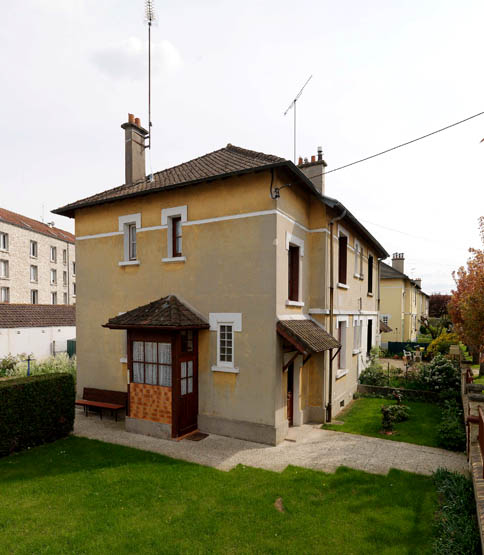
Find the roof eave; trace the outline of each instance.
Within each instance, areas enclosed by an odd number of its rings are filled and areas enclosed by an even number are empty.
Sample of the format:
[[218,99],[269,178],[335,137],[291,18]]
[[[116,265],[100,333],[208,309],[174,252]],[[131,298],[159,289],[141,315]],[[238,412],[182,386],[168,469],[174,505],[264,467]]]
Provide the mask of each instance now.
[[209,324],[190,325],[184,326],[157,326],[153,325],[133,324],[111,324],[108,322],[107,324],[103,324],[102,327],[112,329],[117,329],[124,330],[135,329],[158,330],[173,331],[189,329],[209,329]]

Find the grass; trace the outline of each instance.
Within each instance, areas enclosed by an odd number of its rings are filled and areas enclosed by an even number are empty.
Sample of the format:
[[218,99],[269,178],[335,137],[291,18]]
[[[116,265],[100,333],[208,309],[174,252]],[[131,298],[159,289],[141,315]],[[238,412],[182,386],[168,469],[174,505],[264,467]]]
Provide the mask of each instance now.
[[[437,505],[437,493],[430,477],[393,470],[386,476],[374,475],[342,467],[332,474],[291,467],[280,473],[239,466],[228,473],[151,453],[81,438],[72,437],[0,460],[0,544],[2,553],[77,553],[290,553],[369,554],[431,553],[432,525]],[[285,512],[279,512],[273,504],[281,496]]]
[[386,404],[396,404],[393,400],[377,398],[361,398],[356,400],[335,418],[345,423],[341,425],[324,425],[325,429],[387,439],[395,441],[438,447],[438,440],[437,433],[441,417],[441,410],[438,405],[421,402],[404,401],[410,408],[410,416],[409,420],[396,424],[394,435],[384,435],[380,433],[382,421],[381,407]]

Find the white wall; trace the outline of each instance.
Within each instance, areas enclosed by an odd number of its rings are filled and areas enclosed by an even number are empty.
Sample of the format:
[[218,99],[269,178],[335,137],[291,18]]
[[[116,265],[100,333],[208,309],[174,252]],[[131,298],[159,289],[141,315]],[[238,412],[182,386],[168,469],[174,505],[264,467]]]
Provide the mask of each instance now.
[[52,342],[56,341],[56,351],[66,351],[66,340],[76,338],[76,330],[75,326],[66,326],[64,327],[21,328],[6,328],[0,329],[0,358],[4,357],[9,354],[15,355],[24,354],[33,354],[33,357],[40,360],[48,357],[52,355]]

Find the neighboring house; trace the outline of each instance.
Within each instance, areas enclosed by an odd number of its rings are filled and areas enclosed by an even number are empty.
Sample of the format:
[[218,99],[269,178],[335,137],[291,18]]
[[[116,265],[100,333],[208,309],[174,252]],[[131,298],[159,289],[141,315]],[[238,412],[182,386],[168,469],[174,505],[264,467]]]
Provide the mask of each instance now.
[[401,342],[410,341],[416,341],[420,329],[422,317],[428,317],[429,309],[429,296],[421,289],[421,280],[408,277],[404,272],[404,253],[394,253],[392,259],[392,267],[381,262],[381,304],[380,309],[382,322],[392,329],[382,333],[381,341],[384,347],[389,341]]
[[36,359],[43,359],[67,350],[67,340],[74,339],[76,335],[75,320],[75,306],[49,305],[5,304],[0,303],[0,359],[10,354],[14,355],[31,354]]
[[53,211],[75,219],[78,263],[77,333],[78,395],[87,387],[129,391],[128,430],[164,437],[178,437],[194,429],[272,444],[284,440],[289,426],[311,421],[323,422],[341,410],[356,389],[358,372],[366,363],[366,353],[376,341],[378,331],[379,260],[389,255],[344,205],[324,195],[322,152],[299,167],[282,158],[230,145],[146,178],[143,142],[147,133],[132,116],[125,125],[126,184]]
[[46,224],[7,210],[0,207],[0,303],[57,304],[74,304],[76,299],[75,268],[75,237],[70,233],[57,228],[50,224]]

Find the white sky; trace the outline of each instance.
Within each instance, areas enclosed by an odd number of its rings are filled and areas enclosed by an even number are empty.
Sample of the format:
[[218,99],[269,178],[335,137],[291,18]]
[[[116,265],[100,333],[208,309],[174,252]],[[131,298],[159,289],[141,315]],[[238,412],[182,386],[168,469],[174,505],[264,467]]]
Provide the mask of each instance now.
[[[310,74],[314,75],[298,105],[298,155],[309,157],[322,144],[329,170],[414,138],[484,110],[483,36],[484,4],[478,0],[378,0],[272,0],[256,1],[186,0],[182,3],[155,1],[158,23],[153,30],[154,52],[152,170],[157,171],[225,146],[227,142],[292,159],[292,115],[283,117],[286,107]],[[2,132],[0,136],[0,206],[36,218],[54,219],[56,225],[73,231],[73,220],[48,214],[49,210],[124,182],[123,124],[129,110],[147,122],[146,38],[143,0],[24,0],[20,2],[3,2],[0,27]],[[368,228],[390,253],[405,252],[407,274],[422,278],[425,292],[448,292],[453,284],[451,272],[468,259],[467,247],[480,245],[476,219],[483,214],[484,121],[482,117],[400,150],[327,176],[326,193],[342,201]]]

